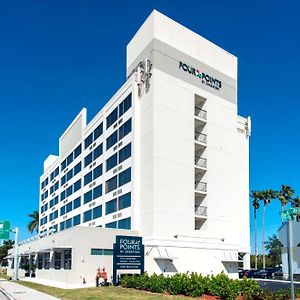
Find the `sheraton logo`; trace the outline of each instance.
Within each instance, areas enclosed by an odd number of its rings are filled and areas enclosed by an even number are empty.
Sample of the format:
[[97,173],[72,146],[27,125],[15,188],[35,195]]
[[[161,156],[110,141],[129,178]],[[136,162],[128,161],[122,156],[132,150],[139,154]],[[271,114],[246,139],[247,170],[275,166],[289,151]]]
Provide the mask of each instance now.
[[179,68],[186,72],[187,72],[194,76],[198,78],[202,81],[202,84],[204,84],[213,88],[217,90],[220,90],[222,86],[222,82],[219,80],[195,68],[190,66],[185,63],[180,61],[179,64]]

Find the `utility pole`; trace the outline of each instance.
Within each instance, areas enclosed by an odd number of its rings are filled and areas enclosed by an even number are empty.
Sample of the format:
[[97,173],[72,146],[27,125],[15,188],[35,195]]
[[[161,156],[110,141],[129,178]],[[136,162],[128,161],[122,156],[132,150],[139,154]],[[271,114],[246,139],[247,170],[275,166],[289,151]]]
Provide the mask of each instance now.
[[288,220],[287,229],[287,252],[288,258],[289,274],[291,285],[291,299],[294,300],[295,298],[294,292],[294,288],[293,269],[293,253],[292,249],[293,245],[293,240],[292,223],[292,219]]
[[262,223],[262,247],[263,263],[263,268],[264,270],[266,266],[265,265],[265,239],[264,235],[265,219],[265,206],[266,206],[264,203],[263,208]]
[[14,280],[17,281],[18,279],[19,260],[18,253],[19,247],[18,242],[19,244],[19,231],[18,227],[14,228],[16,229],[10,230],[15,233],[15,237],[14,252]]
[[254,240],[255,246],[254,244],[255,250],[255,269],[257,270],[258,265],[257,254],[257,212],[255,207],[254,209],[254,219],[255,235],[255,242]]

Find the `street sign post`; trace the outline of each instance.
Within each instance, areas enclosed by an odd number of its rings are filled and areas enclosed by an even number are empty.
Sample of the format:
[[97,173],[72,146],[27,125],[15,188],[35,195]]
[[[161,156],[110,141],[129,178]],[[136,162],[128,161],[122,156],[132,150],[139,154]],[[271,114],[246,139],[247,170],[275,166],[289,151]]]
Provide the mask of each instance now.
[[117,275],[117,270],[139,270],[142,274],[144,271],[144,246],[142,243],[142,237],[132,236],[126,236],[116,235],[116,242],[113,246],[113,284],[116,285],[118,284]]
[[0,239],[7,240],[9,240],[10,234],[10,222],[8,221],[0,221]]
[[287,222],[287,251],[288,257],[289,275],[291,283],[291,299],[294,300],[295,298],[294,289],[293,268],[293,254],[292,250],[293,238],[292,225],[292,221],[296,219],[297,215],[299,215],[300,213],[300,208],[298,207],[294,207],[296,208],[292,208],[286,209],[281,212],[281,216],[282,220]]

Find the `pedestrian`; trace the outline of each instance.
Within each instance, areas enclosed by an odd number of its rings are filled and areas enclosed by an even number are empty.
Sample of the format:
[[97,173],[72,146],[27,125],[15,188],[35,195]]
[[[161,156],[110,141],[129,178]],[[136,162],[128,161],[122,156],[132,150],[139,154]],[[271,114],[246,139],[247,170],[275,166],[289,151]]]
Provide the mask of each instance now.
[[104,267],[103,268],[101,274],[101,278],[102,278],[104,282],[104,286],[107,286],[107,274]]
[[100,267],[97,269],[96,276],[96,287],[99,287],[99,280],[101,276],[101,272]]

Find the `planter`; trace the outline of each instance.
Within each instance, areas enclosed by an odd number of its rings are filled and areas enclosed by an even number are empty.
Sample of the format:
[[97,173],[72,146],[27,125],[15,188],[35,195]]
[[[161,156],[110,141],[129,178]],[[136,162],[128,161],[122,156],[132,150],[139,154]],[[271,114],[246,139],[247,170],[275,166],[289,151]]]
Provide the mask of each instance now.
[[26,272],[25,275],[25,277],[30,277],[30,276],[29,272]]
[[33,273],[32,272],[31,277],[36,277],[36,275],[37,274]]

